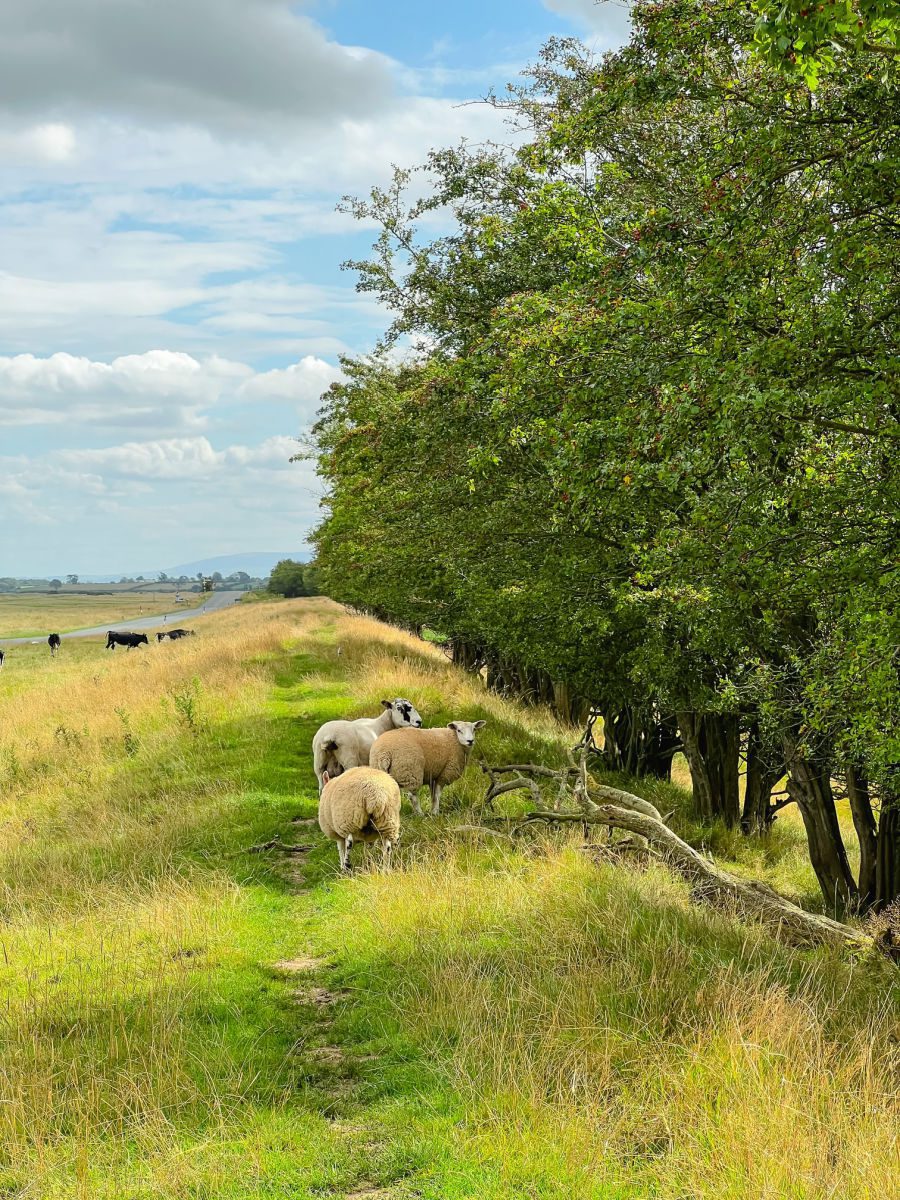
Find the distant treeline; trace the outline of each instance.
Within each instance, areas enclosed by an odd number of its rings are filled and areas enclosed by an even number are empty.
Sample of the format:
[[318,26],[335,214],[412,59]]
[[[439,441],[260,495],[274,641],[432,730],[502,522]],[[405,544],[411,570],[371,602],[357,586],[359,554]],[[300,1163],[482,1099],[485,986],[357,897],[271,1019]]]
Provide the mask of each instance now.
[[[746,5],[684,1],[635,6],[631,45],[599,61],[575,41],[551,41],[527,84],[501,102],[527,136],[515,146],[446,149],[430,155],[427,199],[407,201],[411,173],[349,208],[382,229],[372,261],[357,264],[362,284],[397,314],[393,332],[426,346],[415,359],[345,360],[346,381],[331,387],[316,431],[320,472],[329,482],[328,514],[317,532],[318,562],[328,594],[407,627],[440,629],[463,666],[486,670],[490,687],[547,702],[572,721],[602,712],[609,768],[667,777],[674,752],[685,753],[699,813],[762,834],[785,803],[798,803],[822,892],[832,909],[883,907],[900,894],[900,403],[897,390],[898,230],[896,205],[898,88],[893,54],[854,36],[829,45],[815,92],[787,62],[803,57],[769,39],[764,57],[750,49],[759,31]],[[848,796],[861,848],[861,868],[851,871],[835,809],[840,794]],[[454,212],[456,231],[428,241],[430,214]]]
[[255,577],[244,571],[236,571],[226,576],[217,571],[206,577],[201,571],[194,576],[181,575],[176,576],[161,572],[148,576],[138,575],[134,577],[122,575],[116,583],[100,583],[81,580],[77,574],[69,574],[63,579],[18,578],[10,577],[0,578],[0,593],[64,591],[69,594],[80,592],[86,594],[96,594],[108,589],[110,593],[131,589],[137,591],[162,585],[167,589],[177,589],[195,592],[203,590],[203,579],[211,578],[215,585],[224,585],[233,590],[250,590],[266,588],[267,580],[263,577]]

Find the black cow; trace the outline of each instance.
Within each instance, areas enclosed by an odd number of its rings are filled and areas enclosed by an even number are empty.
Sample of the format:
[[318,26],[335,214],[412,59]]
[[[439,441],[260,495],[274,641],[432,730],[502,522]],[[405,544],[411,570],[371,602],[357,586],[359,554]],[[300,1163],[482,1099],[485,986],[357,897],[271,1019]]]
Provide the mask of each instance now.
[[4,656],[4,652],[1,648],[0,651],[0,668],[2,668],[4,660],[5,654]]
[[59,650],[61,643],[60,634],[54,633],[47,638],[51,654],[54,655]]
[[123,645],[130,649],[142,644],[149,645],[148,639],[146,635],[132,632],[126,632],[108,631],[108,636],[106,645],[106,649],[115,649],[116,645]]
[[158,632],[156,636],[158,643],[167,638],[171,640],[177,640],[186,636],[194,636],[196,631],[180,628],[177,628],[167,631]]

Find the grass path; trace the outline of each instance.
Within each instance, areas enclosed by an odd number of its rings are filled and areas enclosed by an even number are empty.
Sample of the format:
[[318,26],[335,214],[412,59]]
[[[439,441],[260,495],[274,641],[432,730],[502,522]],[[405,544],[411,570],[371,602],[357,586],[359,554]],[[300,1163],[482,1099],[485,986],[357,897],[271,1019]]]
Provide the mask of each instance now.
[[[486,717],[485,752],[498,758],[558,756],[566,735],[546,714],[522,712],[451,669],[435,651],[369,621],[341,616],[327,601],[255,605],[208,619],[202,636],[148,659],[106,658],[89,647],[0,693],[0,1195],[44,1198],[375,1200],[570,1200],[882,1198],[891,1194],[897,1163],[900,996],[883,964],[853,964],[826,954],[791,954],[754,930],[690,907],[684,887],[659,866],[596,865],[569,834],[539,835],[518,847],[452,833],[471,818],[483,786],[471,770],[441,820],[406,818],[397,870],[338,878],[335,848],[319,835],[309,741],[318,724],[334,715],[375,710],[382,695],[409,695],[433,725],[461,715]],[[793,851],[785,838],[752,853],[783,873]],[[309,848],[298,856],[248,850],[276,836]]]

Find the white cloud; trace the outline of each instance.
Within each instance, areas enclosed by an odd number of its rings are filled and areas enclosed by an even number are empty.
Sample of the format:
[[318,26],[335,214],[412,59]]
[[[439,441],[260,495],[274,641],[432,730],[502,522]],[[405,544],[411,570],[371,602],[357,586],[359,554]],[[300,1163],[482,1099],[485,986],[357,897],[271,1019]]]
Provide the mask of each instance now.
[[187,480],[207,477],[222,465],[223,456],[216,452],[206,437],[195,437],[142,442],[131,442],[109,448],[59,451],[51,457],[51,463],[80,472],[94,473],[104,479],[110,476],[156,480],[180,479]]
[[296,402],[305,406],[318,399],[332,383],[341,377],[341,372],[326,361],[310,355],[284,369],[276,369],[255,375],[241,384],[240,395],[250,398],[276,399]]
[[66,163],[72,159],[76,148],[76,135],[71,126],[56,121],[10,130],[0,130],[0,152],[8,165],[10,161],[36,166]]
[[[0,426],[50,425],[64,417],[70,427],[100,425],[106,428],[151,427],[164,434],[199,428],[208,423],[210,411],[217,406],[270,399],[294,403],[298,425],[310,418],[320,395],[341,372],[334,365],[311,355],[287,367],[257,374],[249,365],[215,356],[199,359],[185,353],[157,349],[139,355],[123,355],[108,363],[59,352],[43,359],[30,354],[0,358]],[[195,450],[202,439],[189,439]],[[167,446],[188,444],[172,441]]]
[[631,4],[620,0],[542,0],[545,8],[570,19],[594,35],[594,45],[599,49],[614,49],[627,42],[630,35],[630,16]]
[[310,462],[289,462],[301,447],[295,438],[275,435],[256,444],[234,443],[217,449],[206,436],[127,442],[109,447],[58,450],[35,458],[8,456],[0,459],[0,497],[5,519],[0,525],[0,557],[18,562],[17,547],[28,543],[33,560],[26,569],[51,575],[66,571],[136,571],[155,563],[163,567],[210,547],[221,553],[238,552],[263,543],[293,547],[304,540],[305,532],[317,518],[321,485]]

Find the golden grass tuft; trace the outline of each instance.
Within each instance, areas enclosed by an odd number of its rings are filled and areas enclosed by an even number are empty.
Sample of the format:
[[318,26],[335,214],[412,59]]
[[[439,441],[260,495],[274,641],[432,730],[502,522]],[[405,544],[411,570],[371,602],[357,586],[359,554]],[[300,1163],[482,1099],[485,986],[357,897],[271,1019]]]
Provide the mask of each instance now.
[[452,844],[433,850],[393,877],[372,874],[348,893],[340,929],[343,956],[365,960],[369,983],[403,1023],[422,1031],[433,1052],[449,1058],[465,1100],[472,1134],[487,1156],[503,1155],[538,1172],[542,1147],[551,1146],[572,1171],[612,1185],[645,1188],[635,1194],[671,1197],[875,1197],[893,1194],[898,1162],[898,1004],[873,1000],[851,968],[777,949],[764,934],[691,909],[684,889],[660,866],[637,875],[619,867],[597,869],[575,851],[546,844],[539,856],[497,853],[474,868],[470,857]]

